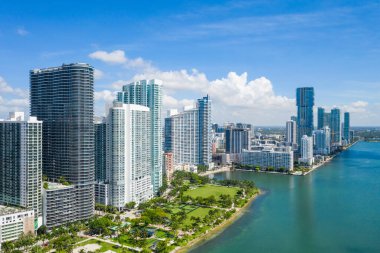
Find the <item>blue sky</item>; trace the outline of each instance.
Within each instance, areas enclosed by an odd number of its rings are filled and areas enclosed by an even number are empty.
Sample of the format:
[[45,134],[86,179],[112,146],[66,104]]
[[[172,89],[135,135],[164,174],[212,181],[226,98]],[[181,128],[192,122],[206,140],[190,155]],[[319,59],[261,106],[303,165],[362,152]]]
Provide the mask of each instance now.
[[192,103],[192,99],[209,94],[214,102],[214,120],[220,123],[226,121],[244,121],[259,125],[282,125],[295,111],[294,97],[296,86],[314,86],[316,91],[316,106],[338,106],[352,112],[352,125],[380,125],[380,5],[380,1],[237,1],[54,1],[0,1],[0,117],[5,117],[8,110],[27,110],[28,75],[30,69],[54,66],[72,62],[88,62],[97,69],[96,90],[96,114],[104,114],[104,104],[110,104],[114,93],[124,83],[142,78],[158,78],[164,81],[165,93],[164,100],[165,108],[178,107]]

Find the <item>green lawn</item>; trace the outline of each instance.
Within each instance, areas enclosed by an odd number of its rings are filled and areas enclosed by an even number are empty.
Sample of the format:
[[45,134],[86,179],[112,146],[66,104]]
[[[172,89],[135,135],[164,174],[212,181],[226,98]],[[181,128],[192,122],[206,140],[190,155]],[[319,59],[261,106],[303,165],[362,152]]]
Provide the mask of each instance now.
[[191,218],[192,216],[201,218],[202,219],[210,212],[208,211],[213,209],[211,208],[199,207],[194,210],[188,213],[187,212],[187,217],[184,223],[185,225],[189,225],[194,221],[191,221]]
[[[118,253],[122,253],[123,252],[122,248],[119,247],[115,245],[108,243],[100,241],[95,239],[92,239],[85,242],[77,244],[76,247],[78,247],[90,244],[96,244],[101,246],[100,251],[101,252],[105,252],[109,250],[111,250]],[[125,252],[132,252],[132,251],[125,249],[124,253]]]
[[224,194],[226,195],[227,194],[231,196],[232,197],[234,197],[239,189],[240,188],[234,187],[230,187],[222,186],[207,184],[208,185],[201,186],[194,189],[190,189],[185,192],[184,195],[191,196],[189,197],[195,198],[199,196],[205,198],[209,197],[213,195],[218,199],[220,195]]

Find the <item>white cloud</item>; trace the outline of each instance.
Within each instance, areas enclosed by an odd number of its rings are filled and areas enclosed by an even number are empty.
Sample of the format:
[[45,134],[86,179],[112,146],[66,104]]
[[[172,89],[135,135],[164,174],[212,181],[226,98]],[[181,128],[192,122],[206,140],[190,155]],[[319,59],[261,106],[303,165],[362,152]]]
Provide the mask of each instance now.
[[101,70],[97,69],[94,69],[94,79],[97,80],[101,79],[104,75],[104,74]]
[[134,75],[133,80],[150,79],[154,78],[162,80],[165,93],[163,100],[165,109],[175,108],[180,109],[184,106],[194,103],[194,100],[186,99],[177,100],[175,97],[180,93],[191,91],[195,93],[199,97],[209,94],[213,102],[213,108],[214,121],[221,122],[234,120],[251,122],[257,124],[270,124],[270,122],[284,122],[295,112],[295,100],[284,96],[280,96],[275,94],[272,83],[267,78],[263,77],[253,80],[248,80],[248,73],[243,73],[240,75],[234,72],[229,72],[226,77],[209,81],[206,74],[194,69],[190,71],[185,70],[173,71],[157,71]]
[[107,103],[112,103],[112,102],[116,97],[116,92],[108,90],[103,90],[101,91],[95,91],[94,94],[95,101],[105,101]]
[[19,27],[16,31],[17,34],[21,36],[25,36],[29,34],[29,32],[23,27]]
[[0,92],[3,93],[9,93],[13,92],[13,88],[10,86],[8,84],[3,77],[0,76]]
[[165,89],[170,90],[168,91],[185,90],[206,91],[208,87],[209,83],[205,74],[200,72],[196,69],[192,69],[190,73],[185,69],[177,71],[161,71],[157,70],[149,72],[144,72],[144,74],[138,74],[133,77],[133,81],[145,79],[158,79],[163,81]]
[[154,71],[155,69],[152,65],[150,61],[147,61],[140,57],[133,59],[127,58],[124,51],[122,50],[117,50],[110,52],[103,51],[99,50],[94,52],[90,54],[89,55],[90,58],[102,61],[109,64],[120,64],[124,66],[125,68],[130,69],[138,69],[146,71]]
[[4,78],[0,76],[0,94],[3,96],[0,96],[0,115],[2,116],[6,116],[9,112],[16,111],[22,111],[27,112],[28,110],[29,103],[27,90],[20,89],[18,88],[14,88],[7,83]]
[[89,55],[90,58],[100,60],[106,63],[117,64],[125,63],[128,60],[126,59],[124,51],[120,50],[116,50],[109,53],[105,51],[97,51],[90,54]]

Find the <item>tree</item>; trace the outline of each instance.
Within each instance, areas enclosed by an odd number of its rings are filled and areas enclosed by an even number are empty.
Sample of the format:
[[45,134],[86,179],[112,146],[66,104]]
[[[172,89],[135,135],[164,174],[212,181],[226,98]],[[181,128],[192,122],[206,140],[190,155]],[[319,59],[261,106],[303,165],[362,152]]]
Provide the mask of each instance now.
[[170,252],[169,251],[169,249],[166,242],[164,241],[159,241],[156,245],[156,247],[155,252],[164,253]]
[[132,201],[133,202],[129,202],[125,204],[125,208],[128,209],[133,209],[136,205],[136,203]]

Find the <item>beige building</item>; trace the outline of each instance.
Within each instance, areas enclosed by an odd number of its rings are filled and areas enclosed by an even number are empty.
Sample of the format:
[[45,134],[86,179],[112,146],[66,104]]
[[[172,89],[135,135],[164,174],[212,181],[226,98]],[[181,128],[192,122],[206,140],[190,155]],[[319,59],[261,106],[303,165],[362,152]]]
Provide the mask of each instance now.
[[12,241],[18,239],[20,235],[24,234],[33,233],[35,232],[34,211],[20,208],[4,206],[0,206],[0,252],[1,250],[1,245],[3,242]]

